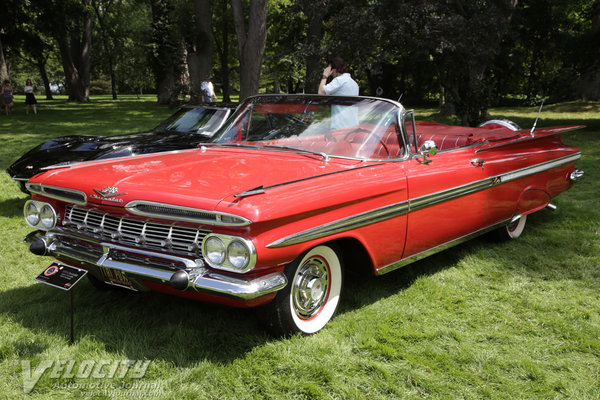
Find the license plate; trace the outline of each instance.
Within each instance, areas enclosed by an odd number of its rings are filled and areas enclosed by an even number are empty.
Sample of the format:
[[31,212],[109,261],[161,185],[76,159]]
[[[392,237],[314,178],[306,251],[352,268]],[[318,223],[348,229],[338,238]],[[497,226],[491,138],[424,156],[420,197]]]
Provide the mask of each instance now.
[[125,288],[137,291],[137,290],[129,279],[119,270],[110,268],[102,267],[100,266],[99,268],[103,275],[104,281],[108,284]]

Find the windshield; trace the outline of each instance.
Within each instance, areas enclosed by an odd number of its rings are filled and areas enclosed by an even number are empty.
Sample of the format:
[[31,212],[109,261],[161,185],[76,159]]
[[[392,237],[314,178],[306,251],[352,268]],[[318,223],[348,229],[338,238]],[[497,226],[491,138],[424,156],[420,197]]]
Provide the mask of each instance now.
[[218,109],[198,107],[196,108],[183,108],[161,123],[155,130],[161,130],[183,132],[183,133],[194,132],[207,136],[212,136],[218,129],[229,114],[229,110],[225,109]]
[[299,95],[281,96],[258,96],[246,100],[236,113],[211,141],[215,143],[231,142],[248,145],[289,148],[334,156],[364,159],[396,159],[403,157],[404,149],[398,124],[398,117],[401,107],[394,103],[379,99],[326,96],[303,96]]

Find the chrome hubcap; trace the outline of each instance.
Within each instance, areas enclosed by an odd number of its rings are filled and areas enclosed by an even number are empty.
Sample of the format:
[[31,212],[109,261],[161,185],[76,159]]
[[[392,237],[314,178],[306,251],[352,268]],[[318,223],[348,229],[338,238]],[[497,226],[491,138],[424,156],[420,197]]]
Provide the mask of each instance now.
[[292,290],[292,300],[295,313],[301,318],[308,319],[316,315],[327,300],[329,292],[329,269],[326,261],[322,258],[317,256],[311,258],[299,267],[294,279]]

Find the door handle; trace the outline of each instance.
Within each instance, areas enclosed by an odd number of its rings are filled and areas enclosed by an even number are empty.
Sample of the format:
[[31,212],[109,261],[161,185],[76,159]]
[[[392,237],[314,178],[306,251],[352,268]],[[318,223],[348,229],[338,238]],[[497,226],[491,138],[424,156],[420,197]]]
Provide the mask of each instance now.
[[484,160],[480,158],[474,158],[470,160],[470,162],[473,166],[477,167],[481,167],[483,170],[484,166],[485,160]]

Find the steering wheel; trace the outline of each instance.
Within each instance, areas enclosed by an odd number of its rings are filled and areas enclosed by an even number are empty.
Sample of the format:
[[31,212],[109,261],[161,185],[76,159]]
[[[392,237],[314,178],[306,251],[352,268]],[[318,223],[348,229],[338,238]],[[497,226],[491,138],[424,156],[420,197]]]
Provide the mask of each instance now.
[[324,135],[324,140],[327,142],[337,142],[337,139],[333,136],[332,131],[327,131]]
[[388,157],[391,155],[388,148],[381,138],[372,131],[359,127],[350,131],[345,135],[344,140],[351,143],[355,135],[361,134],[365,134],[369,137],[364,141],[365,144],[369,141],[371,137],[376,139],[381,145],[386,152]]

